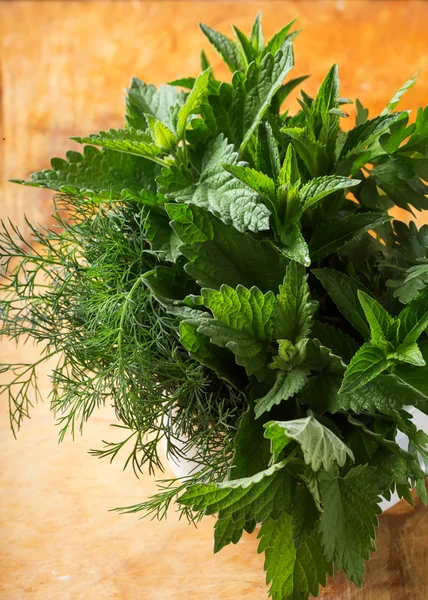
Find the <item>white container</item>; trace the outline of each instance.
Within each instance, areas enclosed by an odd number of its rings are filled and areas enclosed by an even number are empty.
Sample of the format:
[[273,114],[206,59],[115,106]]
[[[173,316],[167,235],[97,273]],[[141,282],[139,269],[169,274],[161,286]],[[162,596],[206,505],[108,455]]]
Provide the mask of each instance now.
[[[162,447],[168,463],[174,475],[179,479],[183,479],[193,472],[196,472],[201,466],[192,460],[194,453],[192,452],[187,453],[185,458],[178,458],[170,455],[167,451],[167,445],[164,437],[162,440]],[[414,407],[405,407],[407,411],[413,415],[413,421],[417,428],[428,433],[428,415],[426,415]],[[400,500],[396,492],[391,495],[390,500],[384,500],[379,504],[383,512],[387,510],[399,502]],[[402,449],[407,450],[409,442],[408,437],[400,431],[397,435],[396,441]],[[174,438],[174,445],[182,449],[186,443],[179,439]],[[425,471],[425,465],[421,462],[421,468]]]

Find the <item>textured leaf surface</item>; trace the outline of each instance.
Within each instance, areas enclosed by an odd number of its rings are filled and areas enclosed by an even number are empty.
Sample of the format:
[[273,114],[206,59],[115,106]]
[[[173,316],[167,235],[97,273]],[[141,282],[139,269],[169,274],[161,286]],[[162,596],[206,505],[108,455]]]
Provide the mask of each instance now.
[[370,330],[367,324],[364,312],[358,299],[357,292],[363,287],[353,279],[342,273],[334,270],[325,268],[323,269],[315,269],[312,271],[321,282],[323,286],[340,311],[346,318],[366,339],[370,339]]
[[312,335],[321,342],[322,346],[329,348],[335,355],[342,357],[345,364],[349,363],[352,357],[357,351],[359,347],[358,343],[350,336],[341,330],[334,327],[328,324],[317,321],[312,327]]
[[202,31],[230,69],[232,73],[238,70],[243,70],[244,66],[241,59],[237,46],[231,39],[219,32],[203,24],[200,25]]
[[259,398],[256,402],[255,410],[256,418],[259,418],[263,413],[268,412],[276,405],[291,398],[305,386],[309,372],[307,369],[297,367],[288,372],[282,371],[278,371],[275,383],[269,392],[263,397]]
[[266,431],[265,436],[271,440],[272,453],[274,457],[278,457],[283,448],[292,440],[298,442],[301,446],[304,457],[305,463],[311,466],[314,471],[318,470],[322,467],[326,470],[330,470],[336,462],[340,467],[345,464],[347,457],[354,459],[352,452],[332,431],[323,425],[312,416],[306,418],[289,421],[272,421],[266,424]]
[[398,321],[391,317],[381,304],[377,302],[374,298],[370,296],[361,290],[358,290],[358,297],[370,327],[372,340],[374,344],[380,343],[388,340],[394,340],[398,330]]
[[377,523],[377,516],[381,511],[377,505],[380,500],[378,496],[379,491],[376,484],[372,469],[363,466],[351,469],[345,477],[338,477],[333,473],[324,471],[319,475],[323,512],[320,518],[320,529],[327,559],[332,560],[338,570],[344,570],[346,574],[356,585],[361,586],[365,569],[364,560],[368,560],[371,552],[375,550],[374,540]]
[[385,357],[385,352],[371,343],[365,343],[357,352],[352,359],[345,373],[344,379],[339,393],[354,391],[366,384],[392,365],[395,362]]
[[46,169],[31,175],[31,181],[27,184],[39,187],[44,187],[59,191],[65,188],[82,192],[98,193],[117,198],[130,190],[138,195],[143,190],[156,192],[155,177],[158,171],[157,165],[143,158],[106,149],[101,151],[91,146],[84,146],[83,154],[73,151],[66,152],[66,160],[55,158],[51,160],[52,169]]
[[304,211],[312,207],[323,198],[336,191],[345,189],[361,184],[360,180],[333,175],[329,176],[324,176],[315,178],[311,180],[301,188],[299,193],[303,208]]
[[166,193],[167,197],[172,198],[180,202],[191,203],[201,206],[209,210],[227,224],[231,225],[240,231],[249,230],[255,232],[269,229],[269,223],[270,211],[263,203],[258,195],[247,185],[238,180],[229,172],[223,168],[223,164],[232,165],[240,165],[238,154],[221,134],[207,146],[202,161],[202,167],[199,181],[173,193]]
[[97,134],[91,134],[86,137],[76,137],[70,138],[79,143],[93,144],[94,145],[132,154],[150,159],[156,158],[161,153],[161,149],[154,144],[151,135],[147,132],[136,130],[131,128],[126,130],[119,129],[119,130],[110,129],[109,131],[102,131]]
[[279,289],[275,311],[275,329],[276,339],[286,339],[291,341],[295,344],[308,336],[313,320],[313,316],[317,306],[311,297],[307,279],[306,269],[299,263],[292,261],[287,267],[286,274],[283,282]]
[[178,111],[177,122],[177,135],[180,140],[182,138],[186,129],[188,121],[191,115],[198,114],[208,92],[208,88],[211,69],[207,69],[198,76],[191,91],[187,97],[185,102]]
[[235,288],[239,283],[250,289],[254,285],[263,291],[277,289],[285,274],[285,259],[269,243],[257,240],[246,233],[242,233],[227,225],[204,209],[195,205],[177,204],[169,204],[165,206],[172,221],[172,227],[184,245],[179,248],[182,253],[190,261],[185,270],[199,282],[201,286],[218,289],[223,283]]
[[291,520],[294,543],[297,549],[304,544],[315,528],[319,521],[319,513],[314,499],[306,484],[298,482],[294,485],[292,497],[292,513]]
[[171,129],[173,129],[172,121],[173,109],[181,105],[184,101],[184,95],[178,92],[176,87],[169,85],[161,85],[158,89],[153,85],[148,85],[137,78],[133,78],[130,87],[127,91],[126,106],[127,114],[126,118],[128,126],[141,130],[145,130],[147,126],[145,114],[150,114],[158,120],[164,122]]
[[201,290],[205,304],[211,311],[215,319],[202,319],[197,331],[209,337],[211,342],[221,347],[226,347],[235,354],[237,363],[245,367],[249,375],[257,372],[265,366],[267,358],[267,347],[272,336],[272,314],[275,300],[272,291],[264,295],[256,286],[249,289],[238,285],[236,289],[223,285],[219,291],[208,289]]
[[332,574],[330,563],[326,559],[321,544],[319,535],[315,532],[297,551],[294,545],[290,520],[288,515],[284,514],[277,520],[270,519],[262,525],[259,535],[260,541],[258,552],[265,552],[265,562],[266,580],[270,588],[269,594],[273,600],[306,600],[310,595],[318,596],[319,590],[319,585],[326,586],[326,574]]
[[251,88],[246,97],[244,102],[243,113],[243,123],[245,132],[241,146],[241,150],[245,147],[254,132],[260,123],[274,96],[281,86],[286,76],[294,66],[294,57],[291,43],[276,52],[275,56],[269,53],[265,55],[259,68],[255,63],[250,64],[247,74],[247,81],[251,81]]

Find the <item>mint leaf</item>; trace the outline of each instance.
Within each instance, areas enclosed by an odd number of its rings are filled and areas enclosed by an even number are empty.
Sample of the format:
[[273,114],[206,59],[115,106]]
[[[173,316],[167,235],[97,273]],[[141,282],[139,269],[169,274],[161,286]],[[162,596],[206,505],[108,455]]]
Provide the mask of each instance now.
[[277,520],[270,519],[263,523],[259,535],[260,542],[258,552],[265,552],[265,560],[266,582],[270,587],[269,594],[273,600],[303,600],[308,598],[310,594],[318,597],[319,585],[326,586],[326,574],[332,574],[331,565],[325,558],[320,541],[319,535],[315,532],[297,551],[294,545],[289,515],[284,514]]
[[79,192],[83,194],[100,194],[106,197],[118,198],[126,195],[128,190],[138,195],[144,190],[156,193],[155,177],[158,171],[158,166],[143,158],[120,152],[116,152],[108,149],[100,151],[92,146],[85,146],[82,154],[71,150],[66,153],[66,160],[55,158],[51,160],[52,169],[48,169],[32,174],[31,179],[26,185],[47,188],[58,191]]
[[297,18],[295,18],[291,21],[273,36],[267,43],[263,51],[262,56],[270,53],[274,56],[278,50],[282,49],[284,45],[288,44],[291,40],[290,38],[299,32],[294,32],[290,37],[290,29],[294,24]]
[[377,524],[377,517],[380,513],[377,482],[374,476],[374,469],[364,466],[359,466],[350,470],[345,477],[339,477],[332,472],[326,471],[320,473],[319,479],[323,509],[320,518],[320,531],[327,560],[333,560],[335,567],[339,570],[344,570],[347,576],[358,586],[362,586],[363,576],[365,571],[364,560],[368,560],[371,552],[375,550],[374,540]]
[[266,175],[256,170],[245,166],[237,165],[231,165],[225,164],[224,169],[233,175],[237,179],[245,184],[258,193],[262,198],[269,209],[275,211],[276,209],[276,194],[274,181]]
[[414,129],[406,144],[400,148],[400,151],[407,152],[417,152],[424,156],[427,156],[428,140],[428,105],[424,108],[420,107],[418,110]]
[[305,386],[309,372],[307,369],[297,367],[288,372],[282,371],[277,372],[276,380],[273,386],[266,395],[256,400],[255,411],[256,418],[259,418],[263,413],[268,412],[276,405],[291,398]]
[[354,461],[352,452],[332,431],[323,425],[312,416],[306,418],[289,421],[274,421],[268,422],[265,426],[266,428],[265,437],[271,440],[271,450],[276,460],[284,447],[293,440],[300,444],[306,464],[311,466],[314,471],[318,471],[322,467],[326,470],[332,469],[335,463],[342,467],[345,463],[348,456]]
[[342,385],[340,389],[339,393],[354,392],[362,386],[366,384],[376,377],[385,370],[395,363],[394,361],[385,357],[384,351],[371,343],[365,343],[357,352],[352,359],[345,373]]
[[303,483],[298,482],[294,485],[292,497],[292,511],[291,520],[294,544],[297,549],[303,545],[311,534],[319,522],[319,513],[314,499],[307,486]]
[[283,241],[284,245],[279,246],[283,254],[289,259],[307,267],[311,264],[311,259],[309,255],[309,248],[297,224],[292,224],[289,229],[283,237]]
[[399,331],[400,339],[405,343],[409,343],[416,342],[421,334],[428,328],[428,290],[425,290],[410,302],[403,311],[399,314],[398,318],[400,322],[400,327]]
[[322,199],[336,191],[345,189],[361,184],[360,180],[332,175],[330,176],[324,176],[315,178],[311,180],[300,189],[299,193],[300,199],[303,204],[303,211],[313,207]]
[[359,347],[358,343],[351,337],[341,330],[334,327],[328,324],[317,321],[312,325],[312,336],[320,341],[323,346],[328,348],[336,355],[342,357],[345,364],[348,364],[353,356],[357,351]]
[[279,293],[276,298],[274,323],[276,339],[285,339],[290,340],[295,344],[309,336],[314,314],[317,305],[311,298],[309,287],[307,283],[307,276],[305,268],[297,262],[293,261],[287,267],[285,277],[283,283],[279,288]]
[[205,100],[208,91],[209,79],[210,79],[211,69],[208,69],[203,72],[197,77],[194,85],[185,102],[178,111],[177,122],[177,138],[182,139],[186,130],[188,121],[191,115],[199,113],[201,106]]
[[281,86],[286,76],[294,66],[294,58],[291,44],[287,44],[282,50],[278,50],[274,56],[269,53],[265,55],[260,66],[253,62],[249,67],[246,76],[250,88],[245,98],[243,105],[243,122],[244,134],[239,151],[243,152],[255,130],[259,125],[264,115],[271,103],[275,94]]
[[[255,284],[261,291],[277,289],[285,274],[285,260],[269,243],[257,240],[250,236],[226,225],[219,219],[202,208],[194,205],[180,204],[167,204],[166,209],[172,221],[171,225],[183,244],[180,248],[181,253],[190,261],[184,269],[197,280],[202,287],[209,287],[217,289],[224,283],[233,287],[241,284],[248,288]],[[221,270],[217,265],[222,265]]]
[[184,102],[184,94],[178,92],[176,88],[170,85],[162,85],[157,89],[152,85],[147,85],[137,78],[133,77],[130,87],[127,91],[126,106],[126,121],[128,126],[140,130],[145,130],[147,127],[146,114],[150,114],[158,120],[162,122],[172,130],[172,117],[174,110]]
[[361,290],[358,290],[358,297],[370,327],[372,342],[375,344],[382,344],[386,341],[392,341],[396,339],[399,325],[399,321],[390,316],[386,310],[373,298]]
[[404,342],[399,345],[393,353],[388,354],[388,358],[390,357],[401,362],[406,362],[413,365],[418,366],[425,366],[425,361],[422,355],[418,345],[414,342]]
[[290,478],[284,470],[286,462],[283,461],[251,477],[213,484],[196,484],[191,486],[178,498],[177,502],[196,511],[204,510],[205,514],[210,515],[221,512],[223,519],[230,518],[236,522],[240,520],[246,522],[254,520],[258,522],[264,522],[270,517],[277,518],[285,510],[291,510]]
[[205,304],[212,312],[214,319],[202,319],[197,331],[208,336],[213,344],[230,349],[235,354],[237,363],[245,367],[249,375],[256,373],[265,367],[268,347],[272,334],[272,314],[275,300],[272,292],[264,294],[257,288],[253,286],[250,290],[240,285],[235,289],[222,284],[220,291],[209,289],[203,289],[202,294]]
[[387,104],[384,110],[381,114],[389,114],[393,112],[399,103],[402,96],[411,88],[415,85],[417,78],[419,74],[420,70],[419,70],[408,80],[396,91],[391,99]]
[[[212,142],[208,144],[202,159],[201,171],[199,181],[186,186],[178,191],[167,192],[165,195],[180,202],[191,203],[201,206],[209,210],[227,224],[232,225],[240,231],[250,230],[254,232],[269,229],[269,223],[270,211],[261,201],[258,195],[251,190],[249,186],[241,183],[231,174],[233,165],[241,165],[238,161],[238,154],[221,134]],[[227,163],[227,171],[223,167],[223,163]]]
[[262,15],[260,11],[257,15],[252,27],[250,38],[251,43],[254,50],[256,54],[260,54],[264,47],[264,38],[262,30]]
[[149,133],[130,128],[125,130],[120,129],[118,130],[111,129],[107,132],[102,130],[99,134],[91,134],[86,137],[72,137],[73,140],[79,143],[90,144],[144,157],[150,160],[158,161],[158,157],[162,152],[162,148],[154,145],[152,137]]
[[244,66],[236,45],[231,39],[219,32],[203,24],[200,24],[200,28],[215,49],[233,73],[236,71],[243,70]]
[[150,132],[152,138],[155,145],[159,147],[168,151],[172,151],[176,148],[177,140],[175,134],[167,126],[157,119],[149,114],[145,115]]
[[362,308],[358,299],[358,290],[362,289],[364,292],[363,286],[353,279],[342,273],[334,270],[325,268],[323,269],[313,269],[312,271],[319,280],[334,302],[339,310],[352,325],[362,334],[364,338],[369,339],[371,334]]
[[245,478],[253,475],[268,468],[271,457],[268,440],[264,436],[263,420],[255,418],[254,410],[251,405],[241,417],[235,439],[235,452],[233,458],[229,476],[230,480]]
[[309,245],[309,249],[312,261],[318,260],[327,256],[335,252],[365,232],[377,228],[390,221],[393,218],[385,214],[381,214],[372,212],[355,213],[334,221],[323,223],[317,226],[312,237]]

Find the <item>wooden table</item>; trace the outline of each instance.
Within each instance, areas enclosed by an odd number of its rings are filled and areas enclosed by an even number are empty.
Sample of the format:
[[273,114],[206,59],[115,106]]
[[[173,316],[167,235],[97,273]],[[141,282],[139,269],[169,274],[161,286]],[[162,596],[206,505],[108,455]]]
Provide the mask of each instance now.
[[[422,2],[337,0],[331,1],[235,3],[211,2],[0,2],[0,132],[0,213],[21,223],[24,210],[32,220],[48,222],[51,192],[22,188],[5,182],[10,177],[27,177],[30,172],[49,165],[47,159],[77,145],[66,138],[122,125],[122,90],[134,74],[154,84],[197,72],[199,48],[204,41],[196,26],[199,20],[226,32],[232,22],[247,31],[256,11],[262,6],[267,34],[297,15],[305,32],[296,40],[296,74],[313,73],[306,90],[313,94],[331,63],[339,62],[343,96],[358,97],[371,109],[380,111],[394,90],[419,68],[428,66],[426,27],[428,5]],[[212,519],[206,518],[196,530],[170,515],[167,522],[149,522],[107,511],[117,506],[135,503],[155,492],[154,478],[122,471],[120,460],[111,465],[88,456],[87,451],[112,436],[113,415],[108,407],[96,413],[81,437],[57,445],[55,424],[46,404],[37,407],[15,441],[9,431],[5,400],[1,401],[1,468],[1,532],[0,599],[7,600],[262,600],[266,598],[261,556],[256,555],[256,537],[247,535],[240,543],[212,556]],[[426,600],[428,596],[428,511],[418,504],[414,509],[402,503],[380,518],[377,553],[369,564],[364,591],[360,591],[338,576],[322,596],[331,600]],[[414,109],[428,99],[428,73],[423,71],[417,86],[408,92],[402,107]],[[0,358],[29,356],[30,351],[2,342]],[[42,377],[46,396],[50,387],[46,373]],[[219,61],[210,53],[219,76]]]

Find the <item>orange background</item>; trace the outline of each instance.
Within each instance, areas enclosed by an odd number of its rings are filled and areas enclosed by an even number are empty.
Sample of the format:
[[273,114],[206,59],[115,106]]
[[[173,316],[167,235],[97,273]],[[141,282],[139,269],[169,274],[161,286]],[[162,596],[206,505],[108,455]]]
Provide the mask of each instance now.
[[[428,3],[405,1],[306,1],[232,2],[0,2],[0,214],[21,224],[24,211],[32,221],[46,222],[49,218],[51,192],[21,187],[6,182],[8,178],[27,178],[31,172],[48,166],[48,159],[78,145],[66,138],[123,125],[123,91],[133,74],[155,84],[198,72],[200,46],[208,47],[196,25],[200,20],[227,33],[232,22],[247,32],[257,11],[261,9],[267,36],[298,14],[298,26],[305,29],[295,42],[296,64],[293,75],[313,74],[304,87],[312,95],[332,62],[340,63],[341,96],[360,99],[372,112],[381,110],[396,88],[420,68],[428,67],[428,44],[426,30]],[[15,442],[8,428],[7,408],[2,398],[0,426],[1,476],[0,520],[2,543],[0,574],[0,598],[6,600],[37,600],[263,600],[267,597],[261,557],[256,554],[256,537],[247,535],[240,543],[212,557],[212,519],[206,518],[197,530],[177,521],[173,512],[166,523],[141,522],[134,516],[119,516],[108,509],[137,502],[155,491],[154,479],[146,475],[137,480],[131,472],[122,472],[119,458],[112,466],[85,453],[115,435],[108,424],[115,420],[109,407],[97,412],[85,430],[85,437],[57,445],[55,422],[46,405],[37,406]],[[347,600],[425,600],[428,596],[428,510],[401,504],[379,520],[378,551],[369,565],[364,591],[358,591],[340,576],[328,585],[324,598]],[[428,99],[428,69],[421,72],[418,85],[407,93],[400,108],[414,109]],[[0,360],[36,356],[37,350],[17,348],[3,341],[0,350]],[[208,51],[218,75],[226,75],[216,55]],[[42,385],[47,396],[50,381],[43,372]]]

